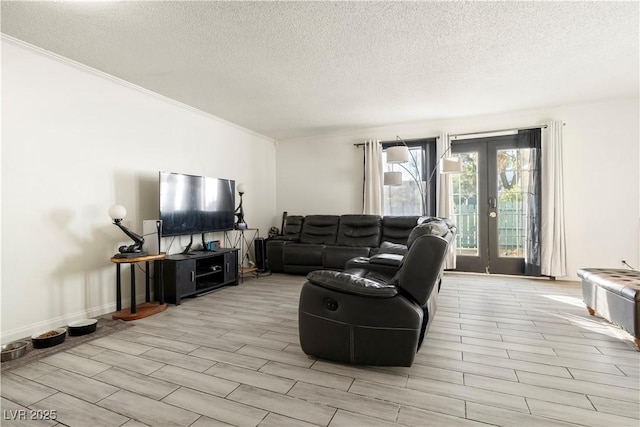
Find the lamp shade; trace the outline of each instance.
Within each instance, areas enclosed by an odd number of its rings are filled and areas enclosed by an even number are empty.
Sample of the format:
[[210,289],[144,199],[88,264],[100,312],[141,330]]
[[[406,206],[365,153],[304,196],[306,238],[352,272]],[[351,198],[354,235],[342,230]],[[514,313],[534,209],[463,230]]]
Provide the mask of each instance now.
[[115,220],[117,219],[120,220],[126,217],[127,213],[127,211],[125,207],[121,205],[115,205],[111,206],[108,212],[111,218]]
[[245,193],[246,191],[246,187],[244,183],[240,183],[237,185],[237,189],[238,193]]
[[402,172],[396,171],[392,171],[388,172],[384,172],[383,183],[387,186],[401,186],[402,184]]
[[394,163],[405,163],[409,161],[409,148],[405,145],[399,145],[397,146],[390,147],[386,149],[387,159],[387,163],[393,164]]
[[440,166],[440,174],[456,174],[462,172],[462,163],[460,157],[445,157],[447,158],[442,158]]

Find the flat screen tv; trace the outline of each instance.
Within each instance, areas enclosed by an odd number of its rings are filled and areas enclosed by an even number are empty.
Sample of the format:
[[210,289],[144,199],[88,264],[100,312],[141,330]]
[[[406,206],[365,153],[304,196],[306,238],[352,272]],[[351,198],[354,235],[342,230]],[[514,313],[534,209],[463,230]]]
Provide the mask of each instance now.
[[229,230],[234,228],[235,180],[205,177],[169,172],[159,172],[160,216],[163,236],[175,236]]

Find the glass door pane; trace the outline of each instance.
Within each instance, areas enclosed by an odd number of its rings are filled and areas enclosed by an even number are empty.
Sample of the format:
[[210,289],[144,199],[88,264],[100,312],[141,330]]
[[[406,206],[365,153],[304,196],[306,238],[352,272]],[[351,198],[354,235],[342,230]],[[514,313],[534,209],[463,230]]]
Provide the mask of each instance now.
[[462,255],[477,256],[479,252],[479,216],[478,203],[479,199],[478,176],[478,152],[467,152],[465,153],[458,153],[462,162],[462,173],[452,175],[453,196],[455,220],[458,231],[456,239],[457,247],[456,246],[457,255]]
[[539,232],[536,222],[539,205],[537,160],[538,156],[537,148],[526,146],[519,139],[517,135],[492,138],[488,143],[488,156],[490,160],[487,165],[488,181],[489,186],[488,190],[490,210],[488,215],[489,239],[489,272],[501,274],[527,274],[526,259],[530,259],[529,253],[532,246],[532,238]]
[[497,188],[498,234],[498,256],[505,257],[523,258],[526,239],[526,232],[529,221],[527,204],[528,200],[528,184],[531,180],[530,159],[532,158],[534,149],[529,148],[498,149],[496,154],[497,164],[496,178]]

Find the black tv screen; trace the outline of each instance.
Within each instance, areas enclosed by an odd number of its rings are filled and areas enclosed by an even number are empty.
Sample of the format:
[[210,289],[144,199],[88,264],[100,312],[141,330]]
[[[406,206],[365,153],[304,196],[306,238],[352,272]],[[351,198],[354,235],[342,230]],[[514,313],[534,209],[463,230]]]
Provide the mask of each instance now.
[[160,216],[163,236],[172,236],[221,231],[233,229],[234,224],[235,188],[235,180],[213,178],[168,172],[159,172],[160,198]]

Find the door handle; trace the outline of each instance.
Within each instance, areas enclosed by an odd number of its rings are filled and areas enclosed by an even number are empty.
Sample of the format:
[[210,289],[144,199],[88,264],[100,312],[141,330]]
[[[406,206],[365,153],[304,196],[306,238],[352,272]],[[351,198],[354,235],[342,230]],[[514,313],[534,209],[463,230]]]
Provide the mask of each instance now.
[[191,281],[194,282],[195,280],[195,271],[191,271]]
[[495,197],[489,197],[488,202],[488,206],[492,211],[488,212],[490,213],[488,214],[490,218],[496,218],[497,216],[497,212],[496,214],[495,210],[497,207],[497,201]]

